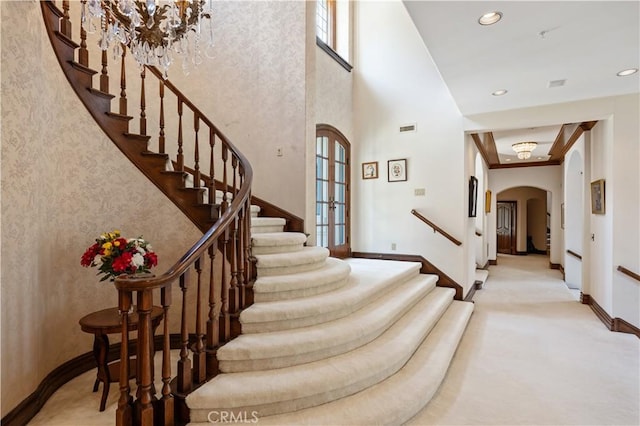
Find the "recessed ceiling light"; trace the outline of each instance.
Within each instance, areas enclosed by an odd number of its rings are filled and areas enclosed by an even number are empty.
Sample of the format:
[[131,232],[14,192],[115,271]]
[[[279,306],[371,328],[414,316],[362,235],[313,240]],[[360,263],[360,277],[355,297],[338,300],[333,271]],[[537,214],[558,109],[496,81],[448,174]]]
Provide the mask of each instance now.
[[626,76],[634,74],[639,71],[638,70],[637,68],[629,68],[631,69],[626,69],[621,71],[617,73],[617,76]]
[[495,11],[493,12],[485,13],[478,19],[478,23],[481,25],[491,25],[497,23],[502,17],[502,13],[500,12]]
[[502,89],[495,91],[491,94],[494,96],[500,96],[505,95],[508,91],[505,89]]

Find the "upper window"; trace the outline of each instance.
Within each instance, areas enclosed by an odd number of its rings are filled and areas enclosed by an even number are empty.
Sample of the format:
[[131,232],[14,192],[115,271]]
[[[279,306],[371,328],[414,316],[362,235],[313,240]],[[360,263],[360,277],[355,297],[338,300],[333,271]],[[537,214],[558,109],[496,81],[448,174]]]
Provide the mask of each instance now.
[[323,42],[334,50],[336,50],[335,39],[336,5],[335,0],[317,0],[316,17],[316,33],[318,38]]
[[350,71],[352,67],[349,63],[350,41],[350,26],[351,6],[349,0],[316,0],[316,36],[317,44],[344,67]]

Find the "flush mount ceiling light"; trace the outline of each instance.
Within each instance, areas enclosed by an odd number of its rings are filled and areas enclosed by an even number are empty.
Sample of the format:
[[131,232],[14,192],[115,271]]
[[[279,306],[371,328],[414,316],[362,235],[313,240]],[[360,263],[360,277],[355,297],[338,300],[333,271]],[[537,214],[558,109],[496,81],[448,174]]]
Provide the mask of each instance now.
[[519,142],[513,144],[511,146],[518,156],[519,159],[524,160],[528,159],[531,155],[531,151],[535,150],[538,144],[534,142]]
[[505,89],[502,89],[492,92],[492,95],[495,96],[500,96],[505,95],[508,91]]
[[494,11],[494,12],[485,13],[478,19],[478,23],[485,26],[494,24],[501,20],[502,16],[501,12]]
[[631,69],[626,69],[621,71],[617,73],[617,76],[626,76],[634,74],[639,71],[638,70],[637,68],[629,68]]

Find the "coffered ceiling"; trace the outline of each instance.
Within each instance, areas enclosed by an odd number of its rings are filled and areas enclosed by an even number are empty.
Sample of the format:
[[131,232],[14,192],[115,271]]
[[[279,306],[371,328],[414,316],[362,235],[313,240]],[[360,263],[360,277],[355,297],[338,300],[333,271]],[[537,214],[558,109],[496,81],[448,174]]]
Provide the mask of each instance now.
[[[640,72],[623,78],[616,75],[620,70],[640,67],[640,1],[433,1],[403,0],[406,8],[461,112],[464,116],[640,92]],[[557,157],[559,147],[565,147],[569,131],[580,132],[596,123],[560,123],[550,126],[501,130],[475,135],[476,143],[480,140],[491,151],[491,139],[495,146],[492,167],[513,167],[534,163],[549,164],[562,159]],[[511,146],[520,141],[534,141],[538,144],[529,160],[518,160]],[[494,25],[483,26],[478,23],[479,16],[492,11],[502,12],[502,19]],[[492,93],[501,89],[508,90],[505,95],[495,97]],[[550,152],[555,145],[556,152]]]

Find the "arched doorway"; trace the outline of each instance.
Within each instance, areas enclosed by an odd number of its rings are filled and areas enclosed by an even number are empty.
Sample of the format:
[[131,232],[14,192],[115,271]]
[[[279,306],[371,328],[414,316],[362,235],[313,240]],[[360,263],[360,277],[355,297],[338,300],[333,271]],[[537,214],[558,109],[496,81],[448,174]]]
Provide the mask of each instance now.
[[541,254],[548,255],[547,243],[549,236],[548,218],[550,209],[548,200],[549,196],[546,190],[528,186],[505,189],[497,194],[496,225],[497,252],[505,254]]
[[319,124],[316,129],[316,245],[329,248],[331,256],[344,258],[351,256],[350,241],[350,144],[341,132],[331,126],[324,124]]

